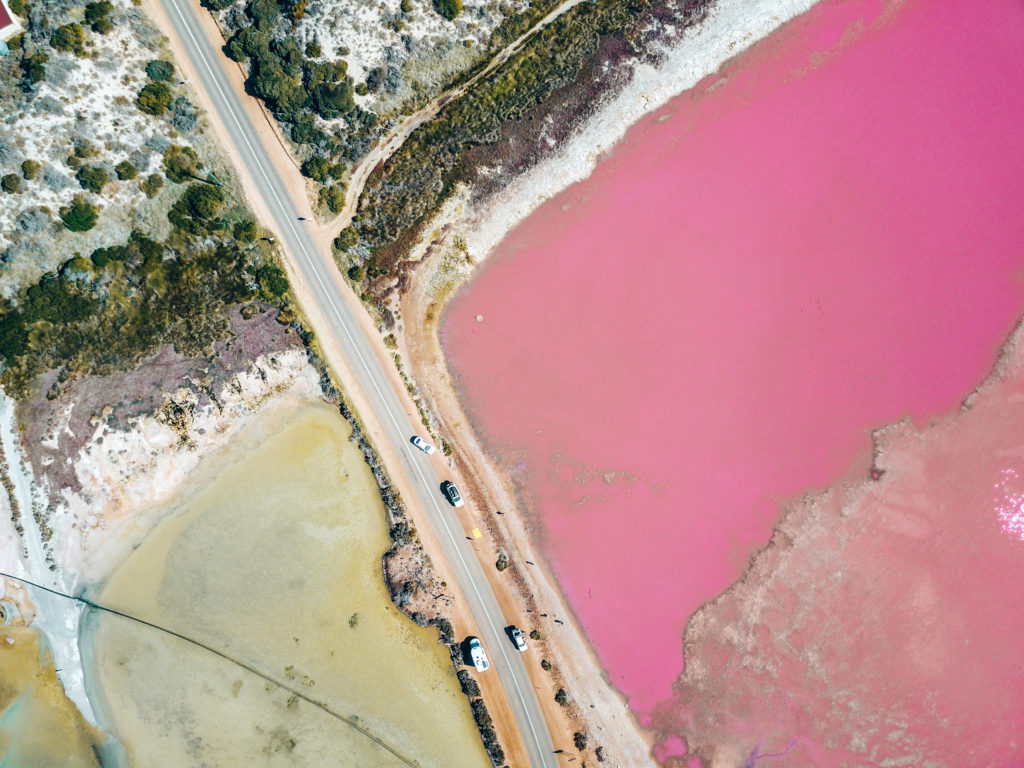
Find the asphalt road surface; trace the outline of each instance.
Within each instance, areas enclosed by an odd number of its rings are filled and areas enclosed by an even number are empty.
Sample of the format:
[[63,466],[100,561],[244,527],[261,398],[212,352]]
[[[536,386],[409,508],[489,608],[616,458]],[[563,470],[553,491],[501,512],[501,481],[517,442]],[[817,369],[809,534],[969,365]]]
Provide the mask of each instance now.
[[201,81],[193,86],[204,88],[256,186],[248,194],[261,196],[273,215],[272,225],[294,268],[302,275],[366,397],[376,413],[417,494],[480,629],[480,637],[492,663],[492,670],[482,674],[498,674],[526,745],[532,766],[558,766],[554,748],[537,698],[521,655],[512,648],[503,630],[507,623],[481,566],[447,502],[440,495],[440,480],[428,459],[408,442],[415,429],[362,330],[332,277],[320,271],[328,268],[318,256],[315,244],[305,228],[313,223],[299,221],[300,211],[288,194],[223,69],[223,59],[202,32],[194,6],[182,0],[160,0]]

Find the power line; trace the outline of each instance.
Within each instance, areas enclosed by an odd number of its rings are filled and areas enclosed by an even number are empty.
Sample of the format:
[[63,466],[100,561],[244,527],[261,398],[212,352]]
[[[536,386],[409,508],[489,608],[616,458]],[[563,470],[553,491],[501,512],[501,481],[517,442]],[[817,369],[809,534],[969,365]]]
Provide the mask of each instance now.
[[242,668],[319,709],[359,732],[411,768],[419,768],[418,764],[360,725],[355,720],[338,712],[325,703],[313,698],[247,663],[213,647],[173,630],[109,607],[101,605],[87,598],[67,594],[58,590],[39,584],[25,578],[0,571],[0,576],[15,580],[60,597],[80,603],[88,607],[120,617],[167,634],[200,648]]

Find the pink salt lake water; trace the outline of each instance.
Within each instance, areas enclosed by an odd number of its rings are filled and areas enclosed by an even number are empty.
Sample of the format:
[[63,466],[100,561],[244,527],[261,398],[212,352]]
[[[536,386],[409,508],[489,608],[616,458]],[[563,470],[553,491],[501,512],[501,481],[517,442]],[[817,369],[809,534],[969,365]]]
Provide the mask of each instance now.
[[692,613],[739,578],[751,553],[767,542],[783,503],[809,488],[823,488],[859,460],[867,472],[870,430],[909,415],[919,424],[954,407],[988,372],[1022,308],[1024,164],[1024,6],[1015,0],[910,2],[897,9],[869,0],[822,4],[635,128],[588,180],[550,201],[515,230],[451,305],[442,328],[445,348],[470,418],[522,488],[543,547],[576,614],[610,676],[641,717],[669,695],[683,667],[682,632]]

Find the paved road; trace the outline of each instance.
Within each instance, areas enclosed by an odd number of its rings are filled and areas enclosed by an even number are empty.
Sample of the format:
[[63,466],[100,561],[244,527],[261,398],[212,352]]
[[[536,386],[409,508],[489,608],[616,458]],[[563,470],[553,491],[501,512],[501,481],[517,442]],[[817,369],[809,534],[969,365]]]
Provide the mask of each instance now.
[[492,670],[484,674],[498,673],[521,731],[532,766],[558,766],[554,748],[538,701],[520,654],[512,649],[504,632],[505,620],[493,592],[451,509],[439,494],[440,480],[428,459],[407,441],[416,432],[391,384],[333,277],[323,272],[331,262],[319,257],[306,223],[298,221],[299,208],[284,191],[287,187],[277,174],[223,69],[223,60],[203,33],[194,7],[185,0],[160,0],[201,81],[193,86],[205,89],[256,186],[248,194],[261,196],[272,213],[273,225],[289,258],[307,284],[330,327],[316,329],[321,336],[327,329],[335,338],[417,492],[418,499],[436,533],[480,630],[481,638],[492,662]]

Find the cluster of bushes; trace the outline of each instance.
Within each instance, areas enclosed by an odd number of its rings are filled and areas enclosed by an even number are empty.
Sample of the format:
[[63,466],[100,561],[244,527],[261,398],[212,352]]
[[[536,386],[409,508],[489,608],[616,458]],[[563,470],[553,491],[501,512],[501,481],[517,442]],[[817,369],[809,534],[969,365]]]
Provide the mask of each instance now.
[[[344,186],[338,183],[346,171],[345,163],[354,161],[367,151],[377,132],[376,116],[359,108],[354,101],[354,84],[343,61],[323,61],[320,46],[312,42],[303,50],[293,36],[281,33],[282,29],[295,22],[304,13],[305,5],[302,0],[292,3],[269,0],[250,0],[246,7],[246,16],[250,23],[237,30],[226,43],[225,51],[230,58],[241,63],[249,62],[249,72],[246,84],[250,93],[261,99],[284,125],[294,142],[310,147],[311,159],[302,165],[304,174],[325,186],[320,193],[320,204],[335,213],[340,211],[344,196]],[[346,126],[337,135],[329,135],[316,125],[316,117],[327,119],[344,118]],[[206,0],[206,5],[215,11],[224,7],[224,0]]]
[[[163,345],[171,344],[183,355],[198,355],[229,333],[226,308],[257,298],[270,302],[279,300],[289,288],[282,270],[269,262],[260,249],[243,250],[237,241],[252,242],[258,235],[255,222],[228,209],[222,189],[209,184],[189,183],[167,215],[173,226],[165,241],[157,241],[135,230],[124,244],[96,249],[87,258],[78,254],[0,308],[0,383],[16,395],[25,393],[39,374],[50,369],[63,369],[64,377],[82,374],[103,374],[128,368]],[[80,196],[60,213],[67,227],[78,232],[95,224],[95,209]]]
[[503,765],[505,757],[503,750],[498,741],[496,732],[493,727],[493,721],[483,700],[475,697],[471,702],[471,709],[487,753],[495,766]]
[[[496,143],[504,123],[517,119],[548,98],[555,89],[573,83],[604,35],[630,35],[645,22],[654,0],[597,0],[575,6],[534,36],[515,57],[457,101],[453,102],[434,120],[419,128],[381,169],[376,171],[363,193],[357,230],[360,242],[372,252],[363,265],[368,280],[394,273],[397,261],[427,219],[437,211],[459,182],[472,179],[465,155],[476,146]],[[492,36],[493,45],[503,45],[530,27],[555,4],[547,0],[534,3],[528,12],[506,20]]]

